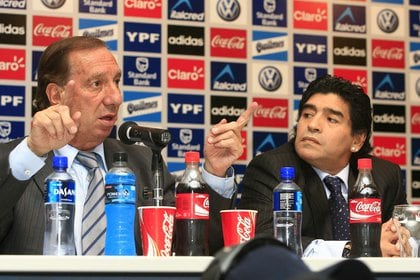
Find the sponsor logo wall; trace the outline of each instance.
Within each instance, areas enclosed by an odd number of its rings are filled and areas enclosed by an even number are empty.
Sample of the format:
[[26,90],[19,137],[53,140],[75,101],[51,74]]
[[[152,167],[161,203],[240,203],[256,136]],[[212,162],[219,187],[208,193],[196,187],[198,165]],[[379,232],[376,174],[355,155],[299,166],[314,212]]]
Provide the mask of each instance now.
[[240,182],[247,163],[255,156],[285,142],[295,121],[298,101],[310,82],[327,73],[341,76],[361,86],[371,98],[373,105],[373,154],[399,164],[403,170],[409,201],[420,204],[420,1],[412,0],[355,1],[305,0],[108,0],[98,1],[0,0],[0,142],[6,142],[25,135],[29,130],[30,120],[33,114],[32,103],[37,77],[37,65],[43,50],[52,42],[74,35],[94,36],[104,40],[117,59],[123,71],[121,90],[123,96],[119,124],[125,121],[135,121],[142,125],[169,128],[174,139],[163,152],[171,171],[182,171],[184,153],[189,150],[203,152],[203,144],[207,130],[223,118],[234,120],[255,99],[260,105],[252,120],[243,132],[245,153],[235,165],[236,177]]

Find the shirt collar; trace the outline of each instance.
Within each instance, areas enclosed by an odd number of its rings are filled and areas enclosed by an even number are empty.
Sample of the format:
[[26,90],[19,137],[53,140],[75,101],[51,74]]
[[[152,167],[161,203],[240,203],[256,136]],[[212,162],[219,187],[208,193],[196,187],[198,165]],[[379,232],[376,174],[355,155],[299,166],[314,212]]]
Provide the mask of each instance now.
[[342,180],[347,190],[348,188],[348,179],[350,167],[348,163],[341,171],[334,175],[327,173],[315,167],[313,167],[313,168],[323,183],[323,179],[327,176],[333,176],[338,177]]
[[[68,166],[71,167],[79,151],[78,149],[68,144],[63,147],[54,151],[54,154],[60,156],[66,156],[68,159]],[[103,169],[106,170],[105,160],[104,149],[103,143],[101,143],[89,152],[94,152],[100,156],[101,160],[100,164]]]

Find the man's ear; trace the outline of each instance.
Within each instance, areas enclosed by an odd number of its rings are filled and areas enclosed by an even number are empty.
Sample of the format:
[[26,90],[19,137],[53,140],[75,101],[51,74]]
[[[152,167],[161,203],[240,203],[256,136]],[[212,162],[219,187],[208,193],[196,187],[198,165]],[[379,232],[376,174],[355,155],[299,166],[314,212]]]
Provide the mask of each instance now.
[[51,105],[61,104],[61,93],[63,90],[62,88],[55,83],[49,83],[46,88],[46,93],[50,102]]
[[366,133],[358,133],[360,134],[356,134],[353,136],[352,151],[354,151],[353,147],[354,147],[356,151],[360,150],[366,140],[367,136]]

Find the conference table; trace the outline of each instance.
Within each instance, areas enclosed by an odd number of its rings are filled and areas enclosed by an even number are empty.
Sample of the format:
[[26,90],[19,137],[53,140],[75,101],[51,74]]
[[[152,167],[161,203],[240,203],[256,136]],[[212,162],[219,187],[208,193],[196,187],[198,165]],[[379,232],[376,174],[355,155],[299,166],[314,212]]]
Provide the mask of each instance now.
[[[101,280],[122,279],[200,279],[202,273],[214,258],[211,257],[156,257],[134,256],[58,256],[0,255],[0,279],[95,279]],[[377,279],[420,279],[420,258],[360,258],[374,273]],[[339,258],[303,258],[303,260],[310,269],[314,271],[321,270],[343,260]]]

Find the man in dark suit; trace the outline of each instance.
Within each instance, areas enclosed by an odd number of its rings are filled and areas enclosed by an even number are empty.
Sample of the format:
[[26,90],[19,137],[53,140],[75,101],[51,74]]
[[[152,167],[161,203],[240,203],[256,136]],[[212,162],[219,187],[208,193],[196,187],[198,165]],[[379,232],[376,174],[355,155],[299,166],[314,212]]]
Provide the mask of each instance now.
[[[0,253],[9,254],[42,254],[44,227],[44,179],[52,172],[51,163],[54,154],[67,156],[69,161],[69,171],[76,181],[75,241],[77,254],[81,254],[81,224],[83,205],[87,191],[87,169],[75,159],[79,151],[96,152],[103,175],[112,165],[112,156],[114,152],[123,151],[129,155],[128,165],[135,172],[137,188],[137,205],[152,205],[151,198],[143,198],[144,187],[152,188],[154,180],[151,170],[152,152],[147,147],[136,145],[126,145],[114,139],[108,138],[117,120],[119,108],[122,103],[122,97],[119,87],[121,71],[114,57],[102,40],[88,37],[72,37],[53,43],[43,53],[38,70],[38,84],[35,102],[38,111],[33,117],[29,135],[24,138],[0,145]],[[234,191],[231,165],[241,154],[243,150],[240,132],[258,105],[254,102],[236,121],[227,123],[224,119],[210,130],[204,149],[205,160],[203,175],[211,187],[210,200],[210,253],[212,254],[223,245],[221,234],[219,210],[231,207]],[[165,167],[164,174],[164,205],[174,205],[174,179]],[[137,220],[136,222],[136,245],[138,254],[142,253],[141,243]]]
[[357,159],[364,157],[372,158],[373,176],[382,198],[382,218],[383,222],[381,236],[381,250],[383,256],[399,256],[398,237],[390,220],[394,205],[406,203],[406,195],[403,189],[401,170],[399,166],[388,161],[369,155],[372,149],[370,142],[372,117],[371,105],[369,98],[360,87],[340,78],[330,76],[326,76],[312,82],[303,95],[300,103],[297,122],[292,139],[286,144],[255,157],[248,166],[243,179],[243,191],[240,202],[239,208],[253,209],[259,210],[256,229],[256,235],[267,234],[273,236],[273,204],[272,199],[273,189],[279,182],[279,169],[284,166],[293,166],[296,170],[296,182],[302,190],[303,196],[303,208],[302,239],[304,248],[314,239],[333,240],[331,214],[328,204],[329,192],[322,180],[327,175],[338,175],[342,180],[341,188],[343,195],[347,199],[349,190],[354,184],[358,174],[357,165]]

